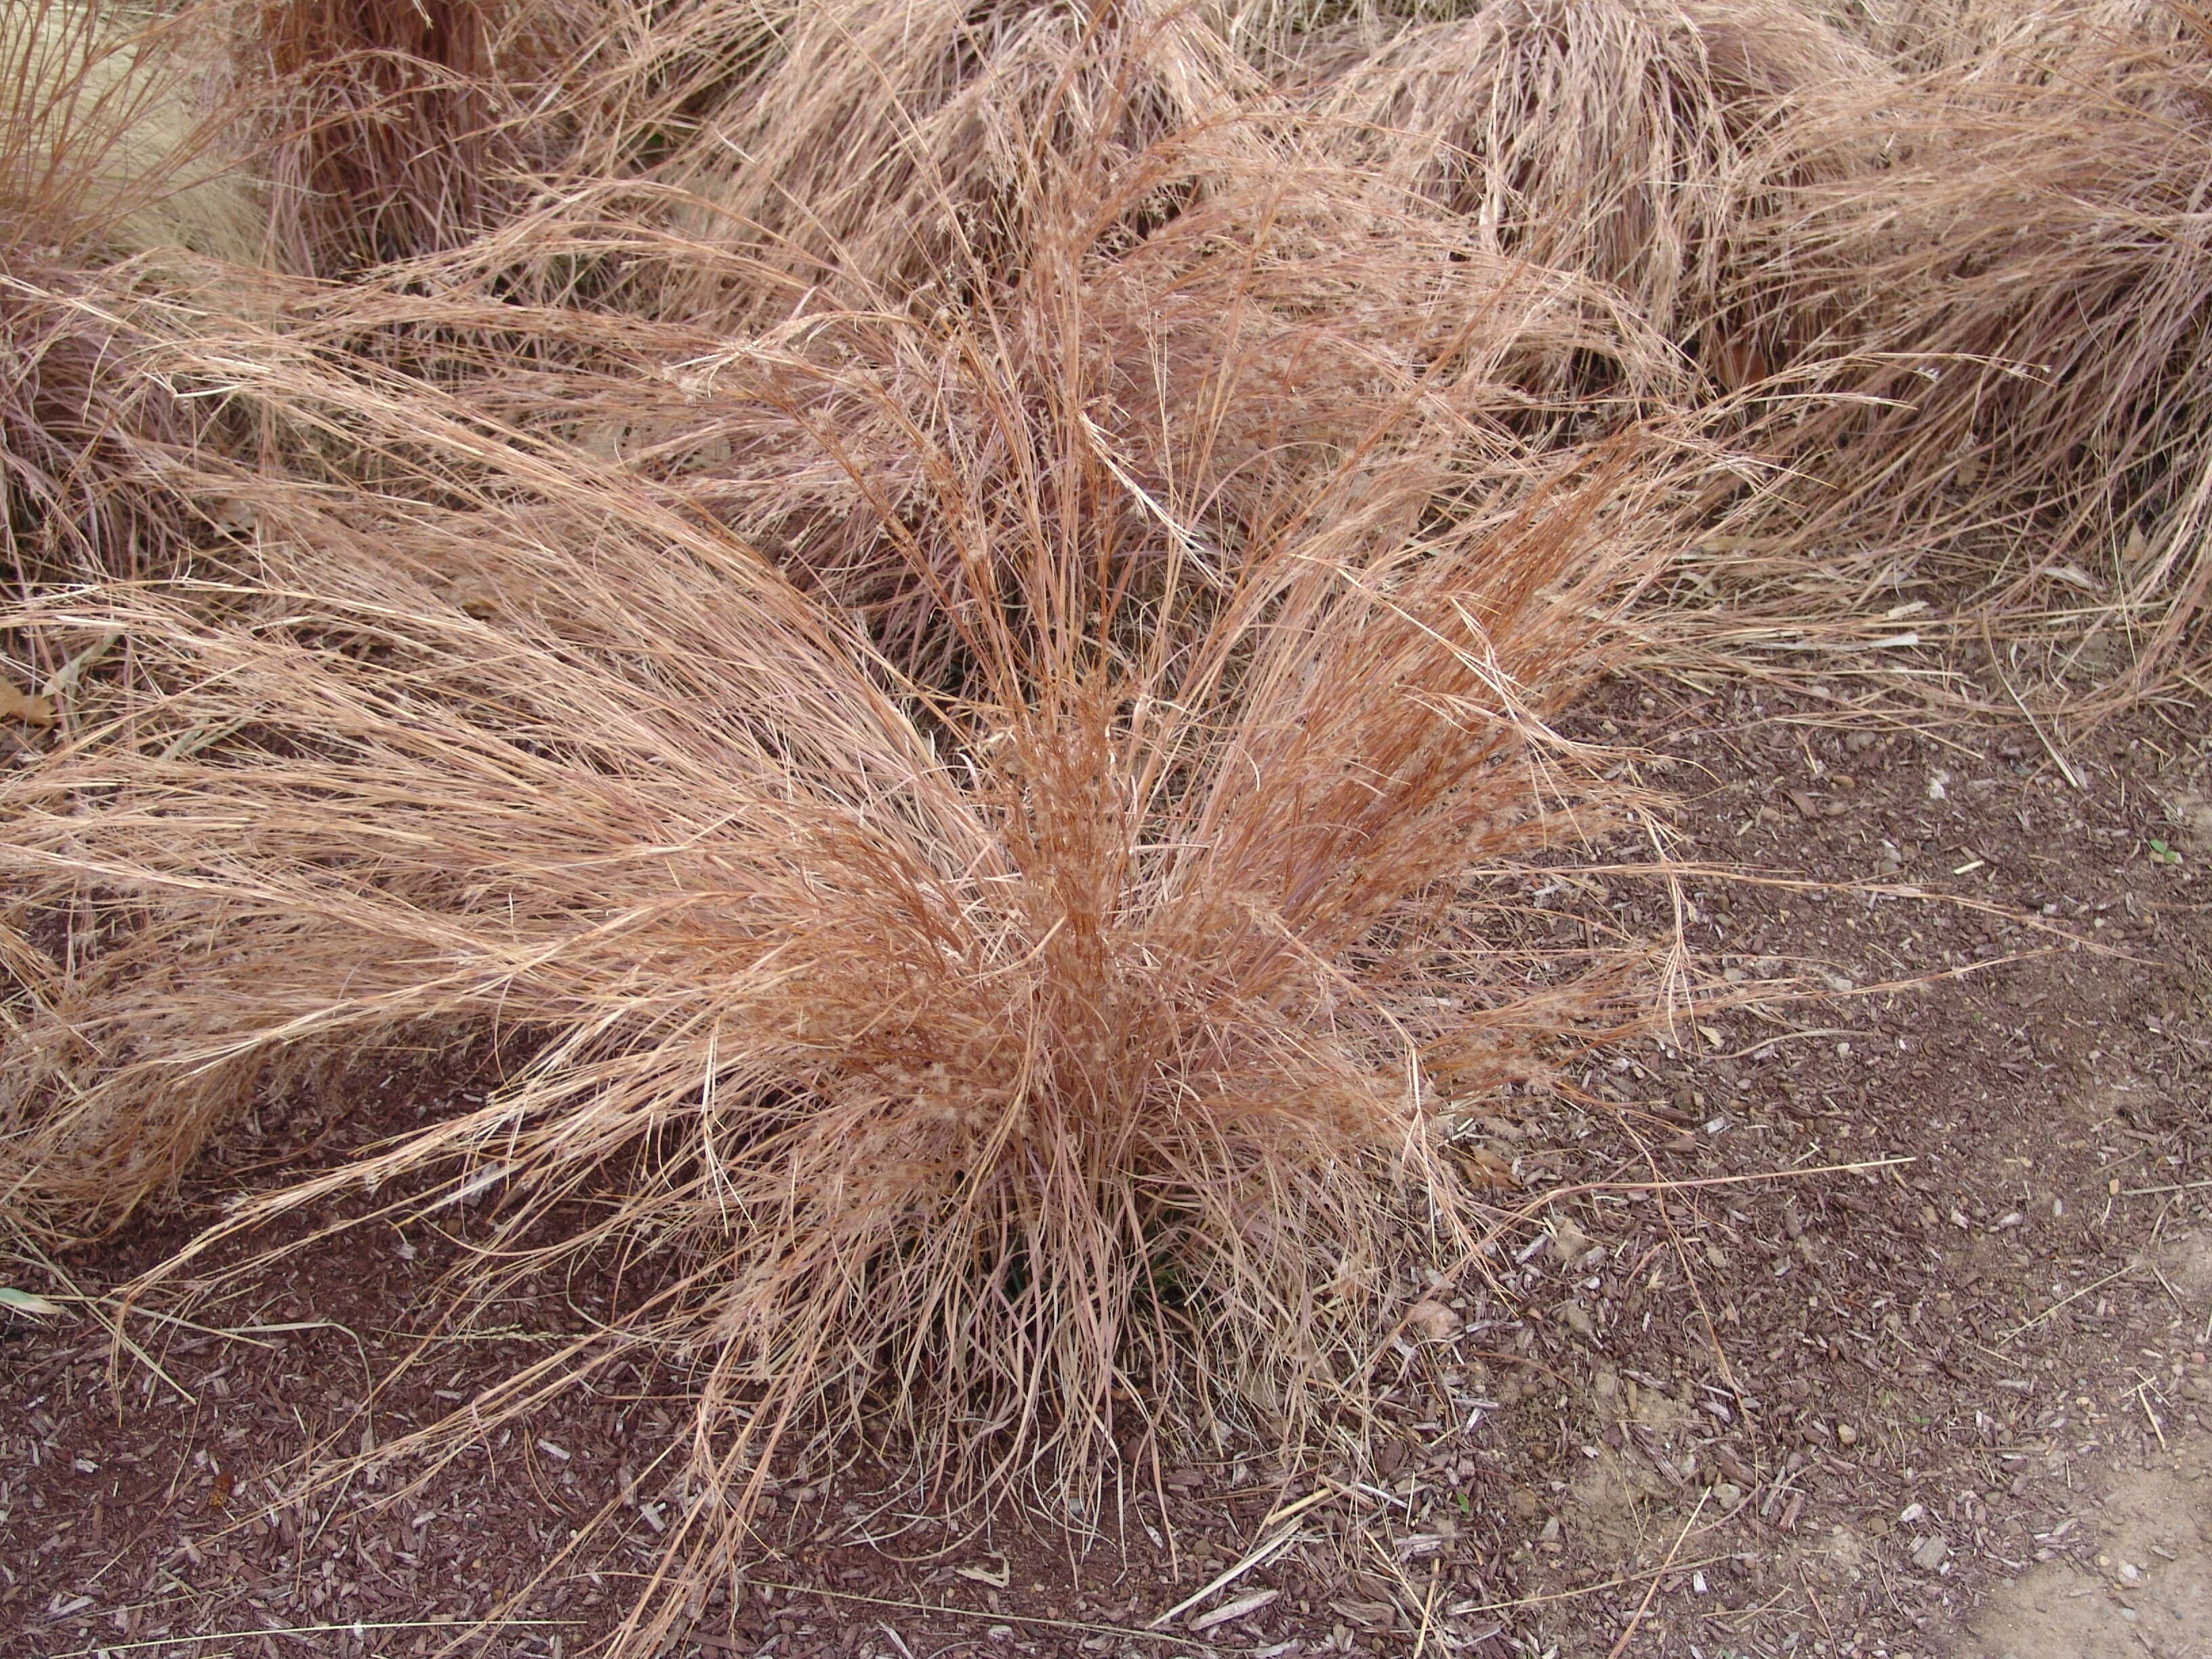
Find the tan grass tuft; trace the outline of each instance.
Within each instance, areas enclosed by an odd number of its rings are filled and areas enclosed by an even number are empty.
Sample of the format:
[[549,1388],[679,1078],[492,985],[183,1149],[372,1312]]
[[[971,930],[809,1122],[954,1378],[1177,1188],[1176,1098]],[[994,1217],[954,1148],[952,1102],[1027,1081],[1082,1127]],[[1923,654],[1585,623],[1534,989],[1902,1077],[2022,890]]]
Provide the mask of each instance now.
[[[1,860],[29,917],[71,917],[73,950],[17,976],[27,1054],[1,1112],[21,1208],[59,1230],[112,1221],[236,1121],[264,1067],[499,1033],[517,1064],[486,1105],[244,1209],[220,1234],[367,1181],[413,1214],[496,1186],[504,1208],[483,1281],[621,1246],[660,1264],[648,1302],[416,1443],[432,1452],[642,1344],[687,1359],[697,1401],[685,1507],[662,1566],[676,1589],[732,1559],[760,1472],[793,1425],[830,1420],[915,1461],[951,1497],[1044,1490],[1092,1515],[1103,1467],[1139,1438],[1222,1431],[1309,1444],[1352,1395],[1407,1248],[1449,1263],[1466,1241],[1441,1108],[1544,1068],[1547,1050],[1633,1028],[1655,994],[1649,954],[1524,959],[1485,944],[1492,872],[1606,826],[1637,798],[1541,722],[1602,661],[1608,617],[1664,545],[1686,469],[1656,434],[1554,453],[1575,410],[1516,381],[1522,366],[1606,341],[1572,285],[1413,245],[1372,250],[1430,308],[1417,327],[1350,278],[1296,216],[1227,217],[1103,256],[1082,221],[965,319],[815,317],[799,335],[666,364],[662,407],[775,411],[764,492],[838,472],[935,651],[890,651],[817,592],[834,582],[798,535],[776,565],[702,511],[688,475],[603,459],[544,429],[551,385],[482,374],[441,391],[244,324],[198,365],[385,469],[379,492],[210,475],[256,508],[240,577],[39,597],[0,623],[57,642],[120,629],[134,652],[64,754],[0,786]],[[578,325],[593,353],[676,343],[662,326]],[[682,1596],[648,1595],[634,1615],[641,1651],[672,1627]],[[580,1224],[566,1201],[612,1200]]]
[[[1307,107],[1324,138],[1376,178],[1468,217],[1493,250],[1605,282],[1633,296],[1651,326],[1699,354],[1729,390],[1764,377],[1757,343],[1723,311],[1736,216],[1744,210],[1747,155],[1764,143],[1791,150],[1790,113],[1806,96],[1875,74],[1879,61],[1802,8],[1774,0],[1722,5],[1660,0],[1509,0],[1452,20],[1397,32],[1363,56],[1322,51],[1309,55]],[[1786,163],[1766,158],[1769,173],[1787,172]]]
[[1996,537],[2025,548],[1988,597],[2000,610],[2050,592],[2048,572],[2063,566],[2075,598],[2086,582],[2136,623],[2165,617],[2145,641],[2153,658],[2174,643],[2212,573],[2201,554],[2211,507],[2212,454],[2204,445],[2212,374],[2203,329],[2212,285],[2203,191],[2212,153],[2212,60],[2203,46],[2098,33],[2067,45],[2048,81],[1979,72],[2008,49],[1881,90],[1849,88],[1807,108],[1794,143],[1850,160],[1791,192],[1746,243],[1745,286],[1804,343],[1800,360],[1838,394],[1826,409],[1799,402],[1782,416],[1774,442],[1825,489],[1810,496],[1805,542],[1873,537],[1900,548]]

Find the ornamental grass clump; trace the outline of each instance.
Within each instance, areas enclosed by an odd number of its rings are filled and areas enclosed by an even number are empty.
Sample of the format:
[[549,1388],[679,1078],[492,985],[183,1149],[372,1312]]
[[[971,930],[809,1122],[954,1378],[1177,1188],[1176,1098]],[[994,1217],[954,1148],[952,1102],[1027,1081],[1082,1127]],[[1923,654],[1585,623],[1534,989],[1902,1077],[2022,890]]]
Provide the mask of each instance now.
[[1802,172],[1791,118],[1803,99],[1881,74],[1879,60],[1805,8],[1773,0],[1720,6],[1657,0],[1510,0],[1374,38],[1363,33],[1310,46],[1292,82],[1316,137],[1373,179],[1464,216],[1492,249],[1609,284],[1632,298],[1648,325],[1697,356],[1729,392],[1765,378],[1765,349],[1730,287],[1759,274],[1737,265],[1738,225],[1775,184]]
[[[1609,340],[1577,285],[1413,241],[1368,250],[1430,275],[1420,325],[1377,315],[1297,216],[1251,211],[1147,251],[1048,216],[1022,282],[979,287],[966,313],[814,314],[785,334],[705,354],[661,324],[575,321],[578,396],[603,398],[616,353],[666,352],[646,415],[753,420],[754,489],[797,503],[775,549],[702,507],[695,469],[656,467],[550,430],[550,379],[441,372],[439,385],[245,320],[196,360],[240,401],[276,408],[380,482],[344,491],[210,465],[198,487],[252,508],[228,577],[40,594],[0,619],[19,639],[129,639],[131,670],[86,693],[75,744],[0,784],[19,1054],[1,1108],[15,1209],[51,1234],[101,1226],[164,1192],[214,1139],[246,1135],[255,1090],[323,1056],[421,1052],[496,1033],[506,1065],[485,1103],[245,1205],[167,1270],[274,1216],[367,1185],[392,1219],[495,1196],[476,1289],[611,1251],[651,1267],[639,1301],[404,1447],[434,1455],[644,1349],[683,1364],[694,1401],[682,1507],[627,1633],[647,1651],[705,1578],[737,1561],[758,1486],[796,1426],[842,1425],[953,1499],[1041,1493],[1095,1516],[1103,1472],[1140,1438],[1248,1434],[1277,1448],[1315,1444],[1361,1391],[1407,1252],[1451,1266],[1471,1243],[1447,1109],[1543,1072],[1557,1051],[1637,1029],[1656,996],[1658,951],[1642,940],[1555,958],[1498,942],[1514,869],[1637,811],[1634,790],[1542,723],[1604,660],[1610,617],[1665,546],[1702,454],[1605,401],[1579,413],[1516,370]],[[837,563],[813,557],[815,484],[842,474]],[[429,323],[447,300],[390,294],[368,309]],[[1626,429],[1573,447],[1584,419]]]
[[1744,288],[1790,324],[1802,362],[1826,362],[1832,402],[1798,402],[1773,428],[1773,445],[1816,489],[1795,492],[1806,543],[1846,534],[1906,548],[1970,540],[2033,549],[1993,573],[1984,602],[2014,606],[2061,568],[2069,610],[2086,588],[2148,633],[2141,641],[2154,659],[2175,646],[2212,573],[2203,556],[2212,466],[2204,442],[2212,371],[2203,323],[2212,296],[2212,253],[2204,224],[2212,64],[2202,38],[2129,37],[2100,28],[2068,43],[2049,79],[2002,72],[2019,66],[2002,48],[1876,93],[1859,87],[1808,103],[1792,148],[1856,159],[1794,189],[1747,235]]

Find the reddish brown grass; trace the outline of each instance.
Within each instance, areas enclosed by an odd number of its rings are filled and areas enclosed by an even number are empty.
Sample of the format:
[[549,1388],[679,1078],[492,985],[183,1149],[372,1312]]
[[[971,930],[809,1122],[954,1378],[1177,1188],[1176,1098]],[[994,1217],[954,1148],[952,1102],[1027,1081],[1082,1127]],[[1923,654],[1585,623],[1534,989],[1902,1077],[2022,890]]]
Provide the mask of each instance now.
[[[1603,827],[1638,800],[1540,723],[1602,660],[1607,617],[1663,544],[1682,470],[1655,436],[1553,453],[1570,410],[1511,378],[1577,344],[1606,343],[1570,285],[1382,243],[1431,276],[1419,330],[1345,280],[1297,216],[1226,213],[1103,258],[1079,220],[1025,279],[965,319],[811,318],[805,333],[668,365],[678,407],[772,410],[781,478],[845,477],[846,505],[933,652],[887,651],[817,597],[838,574],[787,550],[799,586],[697,508],[692,485],[586,456],[489,411],[544,419],[543,390],[493,375],[437,392],[245,324],[202,359],[387,471],[380,495],[210,476],[255,508],[251,579],[44,596],[0,623],[47,641],[119,629],[137,646],[65,754],[4,784],[6,872],[31,914],[76,916],[78,948],[20,976],[21,1053],[4,1110],[16,1209],[57,1229],[95,1224],[163,1188],[276,1067],[499,1030],[520,1060],[488,1104],[242,1211],[225,1231],[362,1180],[401,1182],[414,1212],[495,1180],[507,1204],[487,1278],[651,1239],[671,1277],[638,1315],[477,1403],[475,1421],[519,1409],[639,1343],[701,1355],[692,1492],[665,1569],[679,1585],[729,1559],[762,1470],[789,1425],[831,1418],[908,1453],[951,1495],[1047,1489],[1080,1506],[1133,1435],[1222,1431],[1307,1444],[1359,1370],[1406,1248],[1449,1256],[1464,1241],[1443,1108],[1545,1068],[1550,1049],[1634,1027],[1654,994],[1647,951],[1547,963],[1486,945],[1484,875]],[[546,1226],[617,1171],[620,1200],[582,1230]],[[631,1634],[657,1640],[682,1601],[647,1596]],[[590,349],[678,343],[634,328]]]
[[526,196],[525,173],[555,159],[574,115],[562,78],[603,15],[620,17],[629,7],[516,3],[503,0],[235,0],[215,16],[230,59],[231,99],[251,132],[273,212],[268,236],[273,256],[293,270],[331,276],[456,245],[486,228]]
[[1800,532],[1807,539],[1874,536],[1905,548],[1997,532],[2029,549],[1995,576],[1985,601],[2001,609],[2051,589],[2050,572],[2063,568],[2067,592],[2100,586],[2134,627],[2152,621],[2151,659],[2173,648],[2212,572],[2203,556],[2212,359],[2203,342],[2212,262],[2202,222],[2207,160],[2212,157],[2212,63],[2198,40],[2166,45],[2099,33],[2065,46],[2063,72],[2027,82],[1944,70],[1883,93],[1850,88],[1808,108],[1796,141],[1855,159],[1794,192],[1749,234],[1744,262],[1771,313],[1788,319],[1800,362],[1836,389],[1830,405],[1796,404],[1778,424],[1773,441],[1826,488]]

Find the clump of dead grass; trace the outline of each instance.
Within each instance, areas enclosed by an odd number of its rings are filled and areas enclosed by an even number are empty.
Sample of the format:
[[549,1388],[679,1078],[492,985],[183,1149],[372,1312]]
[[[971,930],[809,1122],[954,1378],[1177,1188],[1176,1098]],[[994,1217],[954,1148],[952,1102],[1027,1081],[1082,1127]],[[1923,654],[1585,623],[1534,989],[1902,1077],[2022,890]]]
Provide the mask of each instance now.
[[802,1424],[895,1449],[951,1498],[1043,1492],[1079,1521],[1132,1444],[1218,1431],[1310,1446],[1360,1389],[1400,1255],[1453,1261],[1465,1210],[1443,1110],[1638,1024],[1669,988],[1652,940],[1562,959],[1502,953],[1486,925],[1510,872],[1644,807],[1602,757],[1555,739],[1544,722],[1606,659],[1616,618],[1748,473],[1685,437],[1712,398],[1779,482],[1728,510],[1794,550],[1845,526],[1900,556],[1994,525],[2056,533],[2054,558],[2144,523],[2142,591],[2203,584],[2199,66],[2190,48],[2113,51],[2038,23],[2033,72],[1932,44],[1919,75],[1787,7],[1514,5],[1391,33],[1395,9],[1053,3],[629,7],[236,7],[235,83],[258,110],[286,261],[354,281],[263,284],[226,312],[10,265],[32,392],[6,408],[17,494],[117,571],[110,483],[152,481],[210,532],[190,575],[64,588],[24,580],[0,632],[22,662],[116,648],[74,698],[53,753],[0,776],[0,953],[13,1062],[0,1081],[0,1202],[50,1238],[94,1231],[167,1194],[262,1091],[320,1060],[498,1041],[510,1066],[483,1105],[248,1204],[191,1250],[366,1184],[392,1218],[496,1200],[462,1296],[613,1250],[657,1274],[640,1304],[400,1449],[434,1456],[643,1347],[688,1364],[696,1398],[678,1522],[625,1637],[652,1651],[702,1578],[730,1565],[776,1449]]
[[[164,655],[153,677],[181,690],[129,710],[136,749],[106,743],[11,791],[13,878],[118,933],[50,992],[52,1040],[90,1046],[89,1082],[15,1144],[60,1200],[109,1206],[239,1109],[262,1068],[329,1045],[410,1047],[493,1024],[532,1054],[489,1105],[247,1211],[238,1224],[359,1183],[435,1177],[416,1215],[496,1182],[507,1210],[485,1270],[495,1277],[610,1244],[650,1250],[668,1281],[620,1331],[481,1401],[462,1434],[641,1344],[699,1357],[695,1507],[675,1544],[687,1571],[720,1558],[785,1426],[833,1412],[920,1459],[951,1493],[1043,1483],[1089,1514],[1099,1466],[1143,1431],[1224,1424],[1295,1444],[1356,1371],[1389,1295],[1401,1201],[1456,1244],[1457,1174],[1438,1133],[1442,1085],[1477,1095],[1542,1064],[1538,1044],[1635,1018],[1634,975],[1530,989],[1481,952],[1463,871],[1557,842],[1595,785],[1587,765],[1542,742],[1522,688],[1564,686],[1586,663],[1588,591],[1546,592],[1623,504],[1564,500],[1446,549],[1339,562],[1317,535],[1223,595],[1221,621],[1135,662],[1110,648],[1112,594],[1045,547],[1024,584],[1035,622],[991,643],[963,705],[932,701],[963,743],[957,766],[933,753],[857,641],[826,637],[807,605],[711,541],[632,552],[602,527],[588,568],[526,544],[486,552],[483,525],[455,524],[471,570],[528,599],[538,619],[473,623],[411,559],[353,560],[272,599],[312,621],[195,622],[212,594],[128,599],[11,622],[129,629]],[[623,1176],[605,1221],[543,1240],[564,1200],[605,1197],[609,1170]],[[251,709],[254,731],[180,757]]]
[[2165,0],[1888,0],[1836,8],[1831,15],[1835,26],[1869,44],[1908,76],[1934,72],[1979,86],[2045,85],[2078,80],[2087,58],[2113,56],[2115,44],[2128,40],[2162,51],[2186,42],[2200,30],[2187,8],[2165,3]]
[[[833,605],[866,618],[872,638],[911,674],[970,653],[958,630],[1017,577],[1010,568],[986,581],[969,566],[1027,558],[1030,526],[974,520],[965,502],[993,499],[975,480],[1022,465],[1005,403],[1010,385],[1084,397],[1080,431],[1114,465],[1121,485],[1085,508],[1120,520],[1109,538],[1131,550],[1123,581],[1147,603],[1179,557],[1206,582],[1231,581],[1245,560],[1318,514],[1407,536],[1441,489],[1510,493],[1576,444],[1662,406],[1680,378],[1671,354],[1605,289],[1478,249],[1452,225],[1382,211],[1290,163],[1262,178],[1218,162],[1207,197],[1139,238],[1124,234],[1133,204],[1192,164],[1178,149],[1094,178],[1079,176],[1032,210],[1044,227],[1025,268],[971,325],[887,310],[817,316],[734,348],[694,337],[675,366],[645,377],[571,378],[557,401],[532,382],[473,382],[468,395],[509,419],[562,423],[585,445],[657,477],[669,497],[737,530]],[[1409,496],[1394,488],[1414,452],[1443,470]]]
[[[40,596],[0,622],[29,637],[132,640],[131,673],[88,700],[75,745],[4,785],[7,877],[29,915],[73,916],[81,948],[21,978],[25,1055],[3,1106],[16,1206],[62,1230],[112,1218],[169,1182],[276,1066],[498,1030],[520,1060],[489,1103],[244,1210],[234,1228],[368,1181],[416,1215],[495,1187],[506,1207],[482,1281],[621,1246],[665,1266],[652,1301],[430,1437],[445,1444],[643,1344],[692,1357],[697,1394],[688,1508],[662,1569],[680,1587],[732,1559],[760,1474],[791,1425],[830,1419],[909,1456],[951,1496],[1047,1490],[1091,1514],[1102,1468],[1146,1432],[1173,1439],[1212,1424],[1298,1445],[1358,1389],[1397,1252],[1464,1248],[1443,1106],[1542,1070],[1548,1049],[1634,1026],[1654,993],[1647,950],[1551,963],[1488,950],[1480,875],[1604,827],[1637,798],[1541,722],[1601,661],[1607,618],[1663,545],[1690,467],[1656,436],[1565,450],[1576,409],[1515,382],[1521,366],[1607,342],[1576,284],[1379,240],[1427,304],[1419,326],[1380,307],[1296,214],[1226,213],[1150,246],[1104,246],[1079,215],[967,315],[814,316],[787,334],[665,363],[672,396],[727,420],[763,407],[762,489],[843,475],[852,548],[913,621],[892,631],[799,531],[773,559],[703,511],[684,473],[624,465],[543,428],[550,383],[458,375],[446,390],[245,323],[199,362],[381,467],[386,486],[343,495],[211,471],[203,486],[253,507],[235,578]],[[587,355],[676,341],[578,325]],[[657,1640],[682,1601],[647,1596],[631,1634]],[[581,1196],[607,1200],[587,1224],[557,1224]]]
[[1877,74],[1879,61],[1803,8],[1778,0],[1721,4],[1621,0],[1596,4],[1515,0],[1389,34],[1376,45],[1356,32],[1343,47],[1310,46],[1300,70],[1305,112],[1326,141],[1373,178],[1468,218],[1493,250],[1607,283],[1632,297],[1652,328],[1698,353],[1729,391],[1765,377],[1757,343],[1723,296],[1745,273],[1735,265],[1737,222],[1762,191],[1748,179],[1750,155],[1759,149],[1762,179],[1795,172],[1792,112],[1810,94]]
[[1813,103],[1804,112],[1795,144],[1856,159],[1792,190],[1747,241],[1745,287],[1797,337],[1796,359],[1834,388],[1829,404],[1796,401],[1775,424],[1773,445],[1821,489],[1796,493],[1805,544],[1850,535],[1905,550],[1965,542],[2033,549],[1994,573],[1978,601],[2000,611],[2057,592],[2100,593],[2154,659],[2173,647],[2204,586],[2206,399],[2212,368],[2203,339],[2212,269],[2203,221],[2212,66],[2199,41],[2172,46],[2099,31],[2070,44],[2048,81],[1978,74],[1979,58],[1881,91],[1870,83]]
[[2202,30],[2175,14],[2123,3],[1946,6],[1835,20],[1798,8],[1629,3],[1596,9],[1512,5],[1391,32],[1367,23],[1308,39],[1290,76],[1318,137],[1381,185],[1467,217],[1490,246],[1614,285],[1660,334],[1695,355],[1715,412],[1735,411],[1744,445],[1773,465],[1771,492],[1728,506],[1729,483],[1711,499],[1720,541],[1766,548],[1760,580],[1805,627],[1826,628],[1818,572],[1793,586],[1785,567],[1848,547],[1893,587],[1921,571],[1960,609],[1989,620],[2100,607],[2148,667],[2172,658],[2204,592],[2202,325],[2212,266],[2201,243],[2207,58]]
[[349,0],[339,4],[299,4],[289,0],[229,0],[206,13],[208,31],[222,42],[227,106],[247,132],[270,206],[267,239],[272,259],[295,271],[334,276],[466,242],[528,198],[531,175],[553,164],[576,135],[584,66],[600,36],[647,10],[620,0],[566,0],[550,4],[489,0]]
[[[1213,146],[1250,161],[1266,151],[1267,87],[1200,9],[1156,0],[1108,4],[1093,0],[915,0],[891,7],[867,0],[836,0],[778,15],[757,52],[737,54],[748,70],[707,88],[681,79],[661,99],[667,113],[646,124],[664,137],[648,176],[681,198],[672,220],[690,236],[851,307],[886,298],[922,311],[964,308],[981,287],[1019,276],[1068,169],[1098,171],[1147,151],[1170,134],[1206,134]],[[1130,210],[1140,229],[1173,214],[1204,188],[1201,172],[1164,181]],[[704,322],[732,301],[689,286],[667,295],[664,314]],[[790,302],[770,294],[770,318]]]
[[148,369],[147,356],[158,337],[141,327],[146,314],[118,276],[73,268],[47,250],[18,246],[0,250],[0,481],[4,481],[5,514],[0,523],[0,567],[11,584],[94,573],[131,573],[170,566],[190,520],[149,475],[145,459],[150,448],[188,449],[198,437],[204,413],[182,402]]

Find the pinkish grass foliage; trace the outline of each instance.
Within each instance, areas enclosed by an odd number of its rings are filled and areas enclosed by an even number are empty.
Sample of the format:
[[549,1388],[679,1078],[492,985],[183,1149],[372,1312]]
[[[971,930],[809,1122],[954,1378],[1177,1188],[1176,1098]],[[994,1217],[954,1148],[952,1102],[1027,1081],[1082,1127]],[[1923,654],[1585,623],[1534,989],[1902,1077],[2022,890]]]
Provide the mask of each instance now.
[[[1116,382],[1194,373],[1232,407],[1251,383],[1224,362],[1170,362],[1182,334],[1104,360],[1081,349],[1086,306],[1130,307],[1133,273],[1079,258],[937,343],[951,384],[853,453],[843,422],[781,438],[786,461],[842,470],[937,644],[923,677],[668,486],[588,468],[486,420],[480,403],[323,370],[270,339],[258,375],[365,451],[410,458],[417,489],[345,500],[262,486],[252,582],[68,592],[3,620],[61,638],[117,630],[140,642],[143,690],[11,793],[10,872],[35,906],[76,905],[106,942],[34,988],[24,1027],[53,1083],[23,1067],[12,1109],[33,1176],[16,1200],[56,1217],[112,1212],[170,1181],[276,1065],[499,1028],[526,1055],[488,1105],[254,1206],[233,1229],[356,1182],[436,1184],[390,1213],[419,1213],[493,1178],[507,1194],[494,1276],[651,1238],[670,1275],[648,1309],[476,1407],[514,1410],[643,1343],[702,1352],[694,1487],[728,1499],[694,1510],[670,1547],[689,1576],[735,1547],[751,1486],[787,1425],[833,1413],[915,1455],[952,1493],[1048,1487],[1081,1505],[1129,1437],[1209,1424],[1301,1444],[1345,1389],[1390,1300],[1401,1214],[1427,1212],[1446,1255],[1467,1248],[1442,1107],[1545,1069],[1549,1046],[1635,1025],[1650,996],[1646,951],[1552,964],[1485,945],[1486,871],[1590,831],[1635,803],[1540,721],[1595,667],[1607,614],[1681,484],[1644,440],[1539,471],[1455,404],[1449,374],[1357,386],[1365,429],[1220,532],[1199,512],[1243,450],[1158,459],[1157,497],[1133,473],[1137,410],[1109,415]],[[884,406],[910,366],[864,356],[869,319],[823,316],[818,362],[771,344],[686,363],[682,408],[821,389]],[[1486,277],[1463,289],[1468,317],[1515,333],[1459,367],[1485,371],[1546,339],[1547,307],[1506,309]],[[548,1239],[544,1223],[617,1170],[624,1184],[605,1221]],[[1024,310],[1048,302],[1066,325],[1060,354],[1037,350]],[[657,1633],[676,1604],[647,1600],[639,1628]]]

